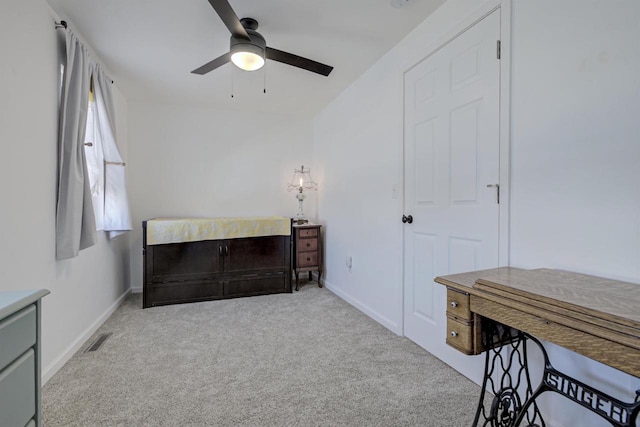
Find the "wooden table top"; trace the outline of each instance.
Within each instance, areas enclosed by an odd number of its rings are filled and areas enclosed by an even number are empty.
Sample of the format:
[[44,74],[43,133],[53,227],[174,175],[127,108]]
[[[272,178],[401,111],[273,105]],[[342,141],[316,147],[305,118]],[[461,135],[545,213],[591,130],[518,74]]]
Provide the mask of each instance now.
[[475,289],[490,292],[500,291],[512,294],[514,298],[522,300],[528,299],[530,303],[539,305],[544,304],[548,310],[560,312],[571,311],[593,317],[596,322],[600,319],[608,326],[615,323],[635,329],[640,338],[640,285],[571,272],[547,269],[529,270],[514,270],[508,269],[489,274],[480,276],[474,285]]

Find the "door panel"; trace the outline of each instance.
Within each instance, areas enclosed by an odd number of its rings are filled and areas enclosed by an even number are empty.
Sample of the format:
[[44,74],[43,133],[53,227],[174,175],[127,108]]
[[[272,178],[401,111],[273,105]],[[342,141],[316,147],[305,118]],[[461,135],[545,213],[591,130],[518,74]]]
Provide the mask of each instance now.
[[404,335],[475,380],[482,374],[481,359],[465,356],[446,345],[446,290],[432,281],[436,276],[481,269],[497,267],[499,262],[498,241],[498,207],[495,188],[486,187],[499,182],[499,61],[496,57],[496,43],[500,36],[500,11],[496,10],[405,73],[404,142],[405,164],[405,215],[413,215],[414,223],[404,225],[405,256],[404,271]]
[[229,247],[225,257],[224,272],[246,271],[250,270],[271,269],[282,269],[284,264],[285,252],[290,249],[285,244],[285,236],[267,236],[265,237],[260,237],[236,239],[231,239],[224,242]]
[[167,244],[150,246],[147,250],[152,252],[151,261],[148,266],[147,279],[151,283],[183,280],[204,279],[222,271],[222,260],[220,256],[220,241],[213,240],[195,242]]

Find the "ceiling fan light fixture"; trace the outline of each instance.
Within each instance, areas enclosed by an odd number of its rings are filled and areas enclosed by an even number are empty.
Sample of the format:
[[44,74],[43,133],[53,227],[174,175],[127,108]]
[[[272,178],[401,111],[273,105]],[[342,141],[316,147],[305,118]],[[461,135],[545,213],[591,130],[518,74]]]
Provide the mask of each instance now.
[[[264,53],[258,53],[253,51],[253,49],[238,49],[234,52],[232,52],[231,61],[238,67],[246,71],[254,71],[259,69],[263,66],[265,62],[264,57]],[[246,45],[246,46],[254,47],[250,45]]]
[[265,57],[266,43],[263,37],[258,33],[251,29],[247,29],[247,33],[249,34],[250,40],[246,40],[232,36],[230,42],[231,61],[239,68],[246,71],[254,71],[262,68],[265,62]]

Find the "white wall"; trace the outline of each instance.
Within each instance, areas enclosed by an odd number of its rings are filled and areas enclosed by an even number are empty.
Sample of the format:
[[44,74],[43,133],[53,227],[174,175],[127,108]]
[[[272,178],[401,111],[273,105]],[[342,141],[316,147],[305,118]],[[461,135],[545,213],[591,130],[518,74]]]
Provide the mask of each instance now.
[[[98,245],[81,252],[79,258],[63,261],[55,261],[55,230],[59,60],[58,31],[54,30],[54,18],[45,0],[5,1],[1,6],[3,21],[0,27],[0,143],[0,268],[0,290],[48,288],[52,293],[43,300],[43,374],[46,380],[66,361],[117,303],[129,288],[128,279],[129,260],[127,235],[109,242],[101,232]],[[126,158],[126,100],[116,92],[119,142]]]
[[[561,268],[640,283],[640,48],[640,3],[635,0],[621,0],[612,4],[601,0],[528,1],[513,0],[511,191],[510,259],[513,266]],[[402,229],[399,219],[402,213],[402,199],[391,199],[391,186],[402,181],[402,70],[408,68],[468,14],[485,7],[481,1],[450,0],[330,104],[314,121],[314,162],[324,184],[319,193],[318,215],[326,230],[326,286],[392,330],[399,332],[402,318]],[[640,381],[562,349],[550,349],[557,366],[586,380],[602,383],[604,389],[630,400]],[[598,420],[559,398],[550,403],[555,425],[602,425]],[[344,264],[346,255],[353,255],[353,267],[350,273]]]
[[[293,176],[293,168],[310,167],[313,178],[315,170],[311,162],[311,121],[296,116],[228,111],[191,107],[142,103],[129,103],[130,142],[129,174],[134,227],[131,243],[132,252],[131,281],[134,290],[142,291],[142,244],[141,221],[156,217],[187,216],[294,216],[298,210],[294,194],[286,191],[286,186]],[[315,218],[315,193],[311,192],[304,203],[305,213],[311,219]]]
[[[318,194],[318,213],[320,222],[325,225],[326,252],[326,286],[395,332],[402,332],[402,204],[402,117],[402,73],[417,62],[449,36],[453,28],[480,8],[486,9],[487,1],[479,0],[469,1],[449,0],[355,82],[314,119],[314,160],[321,180],[325,183]],[[346,268],[345,259],[350,254],[353,260],[351,272]],[[391,198],[394,184],[400,191],[397,199]]]
[[[548,267],[575,271],[640,283],[640,2],[633,0],[610,2],[597,0],[545,1],[532,2],[519,0],[513,3],[512,141],[511,265],[521,267]],[[633,390],[640,388],[640,381],[560,348],[550,346],[552,359],[557,367],[595,384],[603,384],[603,389],[629,400]],[[557,419],[562,425],[599,425],[596,417],[577,410],[566,410],[556,398],[553,402]]]

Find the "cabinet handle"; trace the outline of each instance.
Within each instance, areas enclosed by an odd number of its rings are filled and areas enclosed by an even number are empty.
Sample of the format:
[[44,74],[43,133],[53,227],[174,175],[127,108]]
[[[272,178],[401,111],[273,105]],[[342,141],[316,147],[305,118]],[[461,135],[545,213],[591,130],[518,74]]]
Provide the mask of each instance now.
[[219,256],[223,256],[224,248],[223,246],[219,246]]
[[225,246],[225,256],[228,256],[229,254],[229,247],[227,246]]
[[454,301],[453,301],[450,303],[451,307],[455,308],[458,307],[458,303]]
[[453,337],[457,337],[458,335],[458,333],[454,331],[451,331],[450,335]]
[[307,261],[310,261],[312,259],[309,257],[307,257]]

